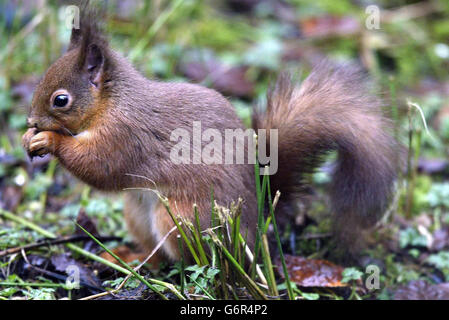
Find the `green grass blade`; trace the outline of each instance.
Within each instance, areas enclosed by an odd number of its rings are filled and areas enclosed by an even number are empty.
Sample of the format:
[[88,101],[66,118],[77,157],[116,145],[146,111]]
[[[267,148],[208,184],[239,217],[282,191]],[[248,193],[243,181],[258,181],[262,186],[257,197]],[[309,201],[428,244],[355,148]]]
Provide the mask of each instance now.
[[288,295],[291,300],[295,299],[295,297],[292,284],[291,284],[288,273],[283,252],[280,238],[278,230],[274,213],[272,200],[271,195],[270,186],[270,182],[268,178],[268,200],[270,215],[272,219],[272,222],[274,234],[276,239],[283,270],[284,275],[287,288]]

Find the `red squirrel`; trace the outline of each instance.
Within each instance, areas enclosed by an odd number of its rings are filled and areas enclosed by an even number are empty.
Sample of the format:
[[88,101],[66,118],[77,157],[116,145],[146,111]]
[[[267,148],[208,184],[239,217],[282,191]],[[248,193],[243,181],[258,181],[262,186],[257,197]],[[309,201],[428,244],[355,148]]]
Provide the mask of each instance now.
[[[128,229],[142,247],[150,252],[174,225],[165,208],[153,192],[144,190],[129,190],[141,188],[156,189],[167,198],[174,213],[189,219],[194,219],[193,204],[198,206],[202,228],[210,227],[211,189],[218,204],[226,206],[239,198],[243,198],[242,219],[242,233],[247,233],[250,245],[254,241],[257,222],[257,206],[253,164],[240,164],[174,163],[169,155],[177,142],[171,138],[172,132],[181,127],[191,134],[194,121],[200,122],[203,129],[212,128],[224,135],[226,129],[246,129],[229,101],[216,91],[196,84],[154,81],[145,78],[122,56],[110,47],[95,18],[82,12],[79,29],[72,29],[68,50],[51,65],[35,90],[28,119],[28,130],[23,137],[23,145],[30,156],[53,154],[65,168],[82,181],[102,191],[125,193],[124,213]],[[396,142],[389,132],[390,122],[382,113],[380,100],[370,93],[364,73],[351,66],[334,66],[326,62],[316,67],[300,86],[283,75],[269,93],[265,113],[254,113],[253,129],[278,129],[278,171],[270,177],[272,194],[279,190],[281,194],[276,214],[281,215],[301,194],[304,183],[304,175],[311,172],[322,163],[323,155],[332,150],[339,151],[330,187],[331,209],[337,217],[337,223],[354,228],[372,226],[386,209],[396,175]],[[170,261],[179,258],[177,241],[173,233],[162,246],[163,253]]]

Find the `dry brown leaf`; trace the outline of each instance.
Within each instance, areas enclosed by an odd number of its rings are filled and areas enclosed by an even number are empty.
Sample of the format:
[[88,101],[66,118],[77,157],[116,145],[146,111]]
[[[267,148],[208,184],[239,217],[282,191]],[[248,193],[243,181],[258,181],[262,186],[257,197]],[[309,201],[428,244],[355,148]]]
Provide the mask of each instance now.
[[397,300],[449,300],[449,283],[443,283],[435,285],[429,283],[423,280],[413,280],[415,281],[410,281],[407,285],[399,286],[394,294],[394,299]]
[[[341,282],[344,268],[326,260],[316,259],[308,259],[299,256],[285,255],[285,259],[288,272],[291,281],[295,282],[298,285],[304,287],[344,287],[349,285]],[[281,261],[278,257],[275,262],[275,263],[282,278],[283,277]]]
[[300,24],[303,35],[307,38],[316,38],[338,36],[347,36],[355,34],[359,32],[361,27],[359,21],[353,17],[346,16],[344,17],[329,16],[313,17],[302,20]]

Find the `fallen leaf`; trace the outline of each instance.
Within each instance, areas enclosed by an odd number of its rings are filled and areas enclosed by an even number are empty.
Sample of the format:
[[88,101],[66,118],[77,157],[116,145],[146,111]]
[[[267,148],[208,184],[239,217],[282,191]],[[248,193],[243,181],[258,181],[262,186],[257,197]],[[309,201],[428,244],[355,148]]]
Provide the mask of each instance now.
[[403,286],[399,286],[394,294],[394,299],[397,300],[449,300],[449,283],[443,283],[435,285],[431,284],[424,280],[414,280]]
[[327,15],[326,16],[314,17],[305,19],[300,22],[300,26],[304,37],[309,38],[318,38],[338,36],[347,36],[355,34],[359,32],[361,27],[359,21],[353,17],[346,16],[342,17],[339,17]]
[[[285,261],[290,280],[303,287],[344,287],[349,285],[341,282],[344,268],[326,260],[316,259],[307,259],[303,257],[289,255],[285,255]],[[275,262],[278,271],[283,279],[282,266],[280,259],[278,257]]]

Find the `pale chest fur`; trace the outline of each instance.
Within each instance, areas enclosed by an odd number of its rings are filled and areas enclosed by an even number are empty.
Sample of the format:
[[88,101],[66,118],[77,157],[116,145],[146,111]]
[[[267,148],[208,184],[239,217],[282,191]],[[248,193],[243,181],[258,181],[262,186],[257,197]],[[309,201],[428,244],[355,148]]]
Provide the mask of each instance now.
[[[160,201],[156,193],[149,190],[130,190],[125,192],[125,205],[124,209],[125,217],[129,230],[139,243],[143,245],[144,249],[151,250],[158,244],[174,225],[173,221]],[[176,259],[178,255],[176,244],[172,236],[162,244],[162,249],[167,256],[172,259]]]

